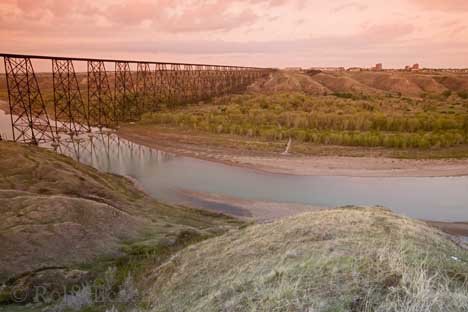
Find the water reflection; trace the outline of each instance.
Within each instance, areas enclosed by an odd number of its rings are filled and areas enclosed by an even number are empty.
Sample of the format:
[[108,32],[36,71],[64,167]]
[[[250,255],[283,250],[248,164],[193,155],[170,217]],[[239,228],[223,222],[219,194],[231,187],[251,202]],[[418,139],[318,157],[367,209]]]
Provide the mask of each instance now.
[[109,131],[98,131],[83,135],[73,138],[68,138],[59,141],[56,149],[60,153],[69,156],[82,163],[92,166],[97,169],[102,171],[118,173],[125,172],[129,174],[136,170],[136,167],[145,167],[150,163],[172,159],[173,155],[161,152],[150,148],[135,144],[134,143],[120,138],[116,135]]
[[0,110],[0,137],[4,140],[12,140],[13,138],[11,126],[11,116],[7,114],[2,110]]

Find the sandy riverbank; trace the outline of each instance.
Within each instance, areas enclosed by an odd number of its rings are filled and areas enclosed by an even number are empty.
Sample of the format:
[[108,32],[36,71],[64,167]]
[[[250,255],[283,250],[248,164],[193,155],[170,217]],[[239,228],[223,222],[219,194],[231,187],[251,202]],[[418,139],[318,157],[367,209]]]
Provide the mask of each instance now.
[[2,110],[6,113],[9,113],[9,105],[7,101],[1,100],[0,101],[0,110]]
[[231,148],[214,147],[197,144],[195,138],[193,144],[187,143],[190,138],[185,137],[181,139],[173,134],[169,135],[157,133],[145,134],[133,131],[127,127],[118,131],[120,136],[133,142],[176,154],[208,160],[236,166],[245,167],[273,173],[299,175],[332,176],[386,177],[429,177],[452,176],[463,176],[468,175],[468,159],[403,159],[380,157],[317,156],[285,155],[278,153],[261,153],[254,151],[238,150]]
[[[297,215],[306,212],[322,210],[331,208],[300,204],[290,203],[280,203],[264,201],[248,200],[215,194],[196,192],[181,190],[181,193],[189,197],[215,204],[228,206],[226,209],[221,209],[223,213],[236,217],[262,223],[269,222],[280,219]],[[447,233],[456,237],[468,237],[468,222],[441,222],[422,220],[427,223]],[[468,241],[460,239],[457,241],[461,244],[468,244]],[[229,207],[234,207],[237,209],[229,209]]]
[[[320,210],[329,208],[310,205],[290,203],[281,203],[265,201],[238,199],[239,198],[209,193],[196,192],[185,190],[179,190],[185,196],[213,204],[220,205],[221,212],[237,217],[262,223],[269,222],[279,219],[307,212]],[[235,209],[231,209],[228,207],[235,207]],[[221,207],[226,205],[226,208]]]

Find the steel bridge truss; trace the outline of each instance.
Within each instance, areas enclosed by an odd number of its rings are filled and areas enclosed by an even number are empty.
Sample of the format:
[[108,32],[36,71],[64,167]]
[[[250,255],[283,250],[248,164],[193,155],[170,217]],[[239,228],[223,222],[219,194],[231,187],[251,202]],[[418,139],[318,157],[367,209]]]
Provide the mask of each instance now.
[[27,143],[38,144],[41,142],[46,142],[54,138],[53,131],[35,73],[30,58],[9,57],[4,59],[7,86],[9,98],[9,106],[11,114],[11,118],[13,135],[15,141]]
[[[213,97],[242,92],[256,80],[269,75],[271,69],[247,67],[153,62],[100,59],[72,58],[7,54],[0,54],[4,61],[14,141],[35,144],[59,140],[61,134],[65,133],[72,136],[92,131],[92,127],[103,128],[116,128],[120,122],[138,121],[144,113],[157,111],[162,108],[168,108],[208,100]],[[35,73],[32,60],[50,61],[52,65],[52,73]],[[75,71],[75,63],[86,64],[85,72]]]

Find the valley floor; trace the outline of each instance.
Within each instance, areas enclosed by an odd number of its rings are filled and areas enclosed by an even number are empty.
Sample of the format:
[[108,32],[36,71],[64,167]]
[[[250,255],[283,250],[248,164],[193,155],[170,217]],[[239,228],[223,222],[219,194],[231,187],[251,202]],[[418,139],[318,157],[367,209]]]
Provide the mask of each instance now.
[[[265,150],[262,142],[246,141],[245,137],[237,140],[231,137],[227,140],[224,136],[216,135],[185,133],[178,130],[148,126],[131,125],[118,130],[120,136],[133,142],[180,155],[186,156],[269,172],[281,174],[339,176],[388,176],[396,177],[401,176],[414,177],[459,176],[468,175],[468,159],[414,159],[392,158],[375,153],[368,156],[342,156],[322,155],[318,156],[290,154],[286,156],[270,150]],[[192,193],[188,194],[202,200],[228,206],[234,206],[241,209],[242,215],[225,211],[224,213],[261,222],[267,222],[313,210],[319,210],[324,207],[314,207],[303,205],[240,200],[235,198],[228,198],[214,194]],[[438,222],[426,221],[430,224],[452,235],[468,237],[468,222]],[[338,149],[346,148],[334,147]]]
[[8,102],[4,100],[0,100],[0,110],[2,110],[6,112],[6,113],[9,112],[9,107]]
[[[308,145],[307,151],[303,152],[303,146],[296,147],[295,141],[292,144],[291,153],[287,155],[282,154],[286,144],[282,142],[268,142],[227,135],[219,135],[189,132],[181,130],[150,125],[129,125],[119,130],[118,134],[122,137],[137,143],[173,153],[237,166],[246,167],[273,173],[298,175],[357,176],[364,177],[403,176],[412,177],[463,176],[468,175],[468,158],[462,158],[463,151],[459,150],[461,158],[445,158],[444,152],[455,156],[458,152],[454,150],[436,151],[427,151],[423,154],[419,155],[417,150],[403,151],[375,148]],[[300,153],[296,153],[295,149],[302,149]]]

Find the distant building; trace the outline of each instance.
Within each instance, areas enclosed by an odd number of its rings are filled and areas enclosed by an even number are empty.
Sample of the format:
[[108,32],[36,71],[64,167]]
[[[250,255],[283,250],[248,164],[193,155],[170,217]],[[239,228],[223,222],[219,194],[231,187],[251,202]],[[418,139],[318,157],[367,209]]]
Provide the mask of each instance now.
[[438,72],[457,73],[468,73],[468,68],[423,68],[419,70],[421,71],[430,73],[431,72]]
[[349,72],[357,72],[364,71],[364,69],[360,67],[351,67],[346,70]]
[[287,67],[283,70],[288,71],[302,71],[302,68],[300,67]]
[[420,70],[420,66],[417,62],[416,64],[410,65],[406,65],[405,67],[405,71],[418,71]]
[[343,67],[312,67],[308,69],[311,70],[325,71],[332,72],[341,72],[345,71],[345,68]]
[[381,63],[379,63],[374,66],[376,67],[372,67],[372,70],[375,71],[383,71],[383,64]]

